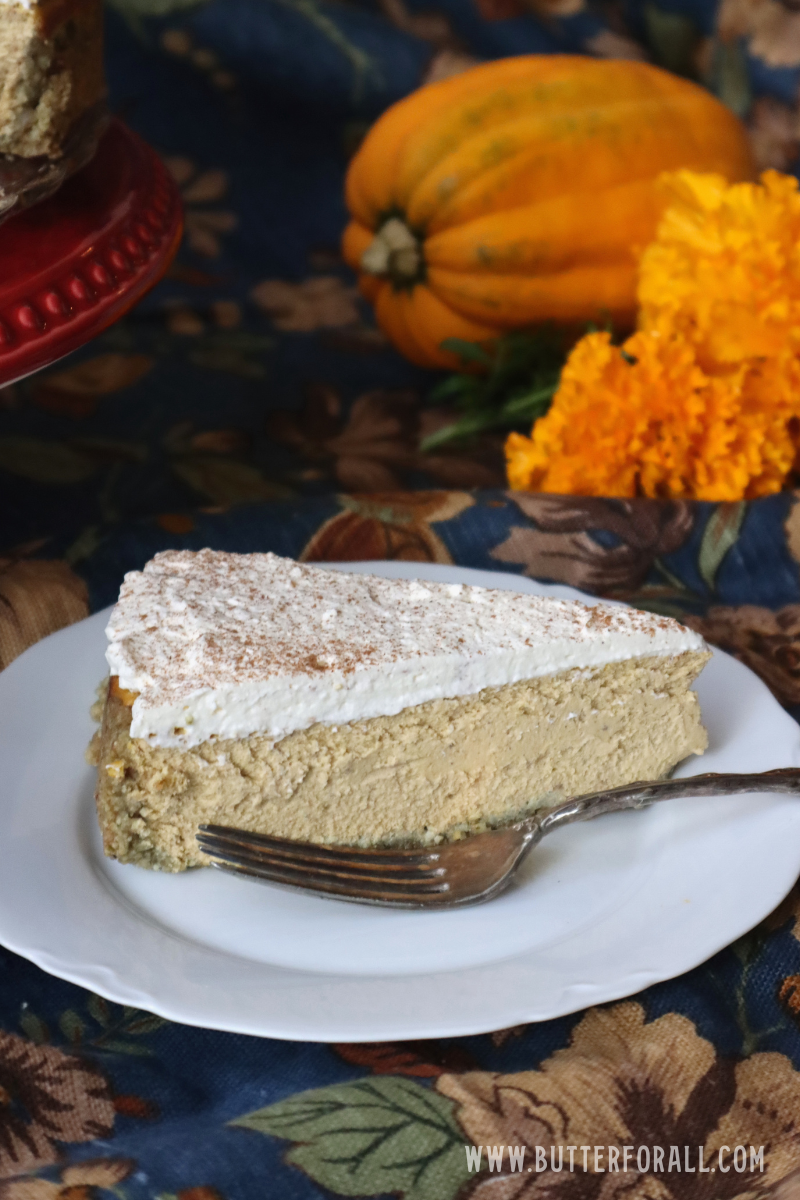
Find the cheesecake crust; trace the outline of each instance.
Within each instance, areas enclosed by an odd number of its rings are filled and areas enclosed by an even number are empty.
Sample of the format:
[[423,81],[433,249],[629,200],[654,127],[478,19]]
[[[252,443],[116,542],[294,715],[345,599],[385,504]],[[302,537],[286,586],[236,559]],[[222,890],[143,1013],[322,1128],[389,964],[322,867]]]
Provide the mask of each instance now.
[[470,696],[428,701],[392,715],[334,725],[318,723],[276,741],[262,736],[210,740],[191,748],[160,747],[130,736],[132,694],[112,683],[107,688],[101,727],[92,744],[89,759],[98,767],[97,810],[107,856],[170,873],[208,863],[194,843],[199,824],[217,823],[314,843],[373,845],[431,843],[487,828],[580,793],[666,775],[687,755],[702,753],[708,743],[692,683],[710,655],[704,651],[687,651],[679,655],[635,658],[592,669],[576,669],[483,691]]

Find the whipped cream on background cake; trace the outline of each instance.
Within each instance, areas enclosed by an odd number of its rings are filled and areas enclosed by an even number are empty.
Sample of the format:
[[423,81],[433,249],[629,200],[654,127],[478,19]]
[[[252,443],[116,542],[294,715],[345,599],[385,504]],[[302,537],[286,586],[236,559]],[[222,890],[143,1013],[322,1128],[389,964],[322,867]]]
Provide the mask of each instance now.
[[574,668],[592,668],[628,659],[705,649],[701,637],[672,620],[616,606],[595,606],[467,586],[384,579],[305,566],[272,554],[238,555],[207,550],[161,552],[141,571],[127,574],[107,628],[109,668],[121,687],[136,693],[129,735],[157,746],[191,747],[211,739],[241,738],[257,733],[276,740],[320,722],[331,726],[396,713],[425,701],[462,696]]

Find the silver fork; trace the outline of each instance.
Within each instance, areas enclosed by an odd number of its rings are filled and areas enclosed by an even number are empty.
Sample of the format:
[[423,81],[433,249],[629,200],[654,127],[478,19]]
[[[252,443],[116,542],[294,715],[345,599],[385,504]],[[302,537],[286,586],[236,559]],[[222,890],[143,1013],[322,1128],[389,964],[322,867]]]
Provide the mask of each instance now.
[[755,792],[773,792],[800,795],[800,768],[786,768],[751,774],[709,773],[685,778],[635,783],[574,798],[552,808],[540,810],[529,818],[502,827],[430,847],[419,846],[406,849],[366,849],[350,846],[317,845],[215,825],[202,825],[196,837],[204,853],[212,857],[211,865],[226,871],[336,899],[395,908],[442,909],[490,900],[505,889],[531,849],[552,830],[611,812],[642,808],[655,801],[686,797],[716,796]]

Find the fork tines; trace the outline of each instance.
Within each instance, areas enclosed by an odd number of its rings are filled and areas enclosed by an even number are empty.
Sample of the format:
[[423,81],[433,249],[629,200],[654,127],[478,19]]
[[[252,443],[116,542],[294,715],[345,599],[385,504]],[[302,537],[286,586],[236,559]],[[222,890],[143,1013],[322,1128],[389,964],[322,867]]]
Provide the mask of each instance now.
[[421,898],[450,890],[444,878],[445,871],[436,852],[379,850],[315,845],[214,825],[203,825],[197,835],[199,846],[222,868],[281,884],[369,901],[414,902],[415,895]]

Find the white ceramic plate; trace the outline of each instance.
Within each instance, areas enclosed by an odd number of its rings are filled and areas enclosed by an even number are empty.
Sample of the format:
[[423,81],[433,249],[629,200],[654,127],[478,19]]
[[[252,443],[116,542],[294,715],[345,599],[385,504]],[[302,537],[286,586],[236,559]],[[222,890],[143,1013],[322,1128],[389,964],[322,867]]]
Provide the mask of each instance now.
[[[759,921],[782,899],[800,873],[800,802],[770,795],[677,801],[556,832],[533,853],[514,888],[488,905],[442,913],[396,912],[324,900],[207,871],[162,875],[104,860],[92,807],[93,773],[82,757],[93,730],[88,711],[104,669],[104,612],[32,646],[0,676],[0,941],[47,971],[115,1000],[193,1025],[291,1039],[358,1041],[462,1035],[545,1019],[628,995],[695,966]],[[711,749],[683,770],[757,771],[800,763],[800,729],[753,674],[726,654],[716,653],[698,681]],[[521,577],[450,567],[381,562],[346,566],[388,577],[413,577],[575,597],[571,589],[538,585]]]

